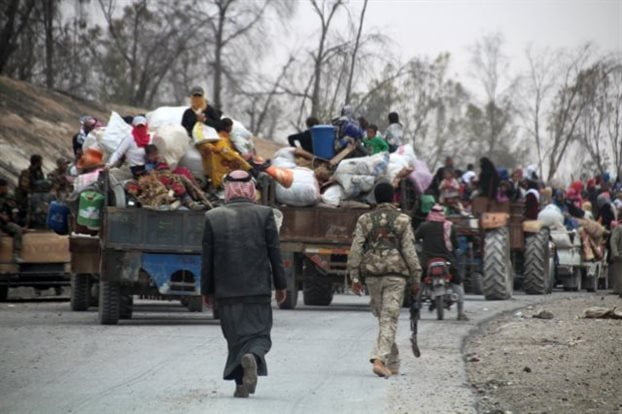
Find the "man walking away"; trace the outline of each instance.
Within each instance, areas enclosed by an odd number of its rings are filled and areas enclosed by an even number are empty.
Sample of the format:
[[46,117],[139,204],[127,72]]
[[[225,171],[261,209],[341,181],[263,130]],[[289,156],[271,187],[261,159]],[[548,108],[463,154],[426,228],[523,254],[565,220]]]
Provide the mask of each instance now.
[[427,221],[422,224],[417,230],[415,236],[416,240],[422,240],[422,252],[420,256],[422,261],[425,273],[430,259],[437,258],[445,259],[451,263],[450,272],[452,276],[452,281],[453,289],[456,293],[458,297],[457,303],[458,309],[458,314],[457,319],[465,321],[469,319],[464,313],[464,291],[461,278],[455,264],[456,260],[454,253],[458,245],[456,233],[452,223],[447,220],[443,212],[443,207],[437,204],[432,209],[428,215]]
[[[613,284],[613,292],[617,294],[622,298],[622,224],[618,224],[612,231],[610,239],[611,269],[610,272]],[[622,209],[618,209],[618,215],[622,214]]]
[[21,255],[22,245],[22,229],[13,219],[13,210],[16,206],[14,199],[9,195],[8,188],[8,184],[6,180],[0,178],[0,230],[13,238],[13,261],[16,263],[22,263]]
[[414,240],[410,218],[391,204],[393,197],[393,187],[388,183],[382,182],[376,185],[374,192],[376,200],[379,204],[375,210],[360,217],[357,223],[348,261],[348,268],[353,283],[352,289],[357,295],[362,292],[361,276],[364,278],[371,297],[370,306],[373,314],[379,321],[379,335],[370,359],[375,374],[386,378],[399,373],[399,353],[395,340],[398,319],[408,281],[412,279],[412,291],[415,295],[419,289],[421,270],[415,249]]
[[202,292],[206,304],[211,307],[215,303],[220,315],[221,327],[228,344],[228,357],[223,376],[225,380],[236,380],[235,398],[246,398],[255,392],[258,377],[267,375],[265,356],[271,348],[270,332],[272,325],[271,290],[274,283],[276,300],[280,305],[286,298],[286,281],[280,251],[278,233],[272,208],[255,204],[255,184],[247,172],[238,170],[230,173],[225,179],[225,206],[211,210],[206,215],[203,244],[202,271]]

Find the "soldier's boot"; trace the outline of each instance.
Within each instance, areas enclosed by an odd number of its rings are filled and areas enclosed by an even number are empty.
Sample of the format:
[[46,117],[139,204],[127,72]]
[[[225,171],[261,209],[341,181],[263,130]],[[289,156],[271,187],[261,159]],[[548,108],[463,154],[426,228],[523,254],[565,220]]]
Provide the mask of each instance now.
[[240,384],[242,385],[236,385],[236,388],[234,393],[234,397],[237,398],[248,398],[249,396],[249,392],[247,388],[244,384]]
[[249,353],[243,355],[241,362],[241,364],[244,370],[243,379],[243,384],[246,388],[250,394],[254,394],[256,389],[258,377],[257,368],[257,362],[254,355]]
[[380,377],[389,378],[391,375],[391,371],[385,367],[384,363],[380,360],[379,359],[375,359],[373,363],[373,373]]

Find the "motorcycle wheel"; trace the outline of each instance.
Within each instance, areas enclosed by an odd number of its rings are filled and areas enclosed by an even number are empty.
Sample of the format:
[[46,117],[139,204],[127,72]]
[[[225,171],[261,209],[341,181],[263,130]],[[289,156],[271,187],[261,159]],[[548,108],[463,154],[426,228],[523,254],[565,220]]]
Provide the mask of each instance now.
[[437,316],[437,320],[443,320],[444,318],[444,299],[443,295],[440,295],[435,297],[435,305]]

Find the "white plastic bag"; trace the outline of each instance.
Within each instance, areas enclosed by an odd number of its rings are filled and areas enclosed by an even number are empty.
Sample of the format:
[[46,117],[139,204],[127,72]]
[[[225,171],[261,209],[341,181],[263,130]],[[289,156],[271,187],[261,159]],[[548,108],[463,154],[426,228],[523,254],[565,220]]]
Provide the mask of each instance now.
[[319,185],[312,170],[305,168],[294,168],[293,173],[294,177],[293,182],[290,188],[286,188],[277,183],[275,195],[278,202],[287,205],[301,207],[316,205],[320,197]]
[[202,123],[197,122],[193,128],[192,135],[194,143],[197,144],[204,142],[210,142],[219,141],[220,137],[215,129]]
[[82,145],[83,152],[84,151],[89,148],[97,148],[101,150],[105,150],[104,149],[101,144],[102,139],[105,132],[106,127],[100,127],[93,130],[88,134]]
[[255,149],[254,144],[252,140],[253,136],[251,132],[246,129],[243,124],[231,118],[230,118],[233,122],[232,130],[230,134],[230,138],[235,148],[238,152],[244,156],[251,154]]
[[284,168],[291,169],[296,168],[295,153],[296,149],[292,147],[285,147],[280,149],[275,153],[271,162],[272,165],[279,168]]
[[186,154],[190,147],[190,141],[188,137],[187,132],[184,127],[178,124],[179,125],[166,125],[157,129],[153,137],[153,144],[157,146],[160,157],[168,164],[171,169],[175,169],[177,166],[181,158]]
[[106,152],[110,154],[114,153],[121,143],[126,137],[131,136],[132,127],[124,121],[122,117],[117,113],[113,111],[111,114],[109,121],[101,138],[100,144]]
[[341,185],[337,184],[333,184],[325,190],[321,197],[323,203],[333,206],[338,207],[343,199],[345,198],[345,194],[344,190]]
[[151,129],[157,129],[166,125],[181,125],[182,120],[184,112],[189,108],[186,106],[164,106],[156,109],[146,114],[148,124]]

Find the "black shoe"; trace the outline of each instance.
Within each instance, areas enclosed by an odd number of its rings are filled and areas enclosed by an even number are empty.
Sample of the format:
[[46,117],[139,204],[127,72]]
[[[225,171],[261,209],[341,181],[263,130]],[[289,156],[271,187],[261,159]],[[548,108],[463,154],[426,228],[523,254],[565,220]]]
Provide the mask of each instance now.
[[250,394],[254,394],[256,389],[258,377],[257,370],[257,363],[254,355],[249,353],[242,356],[241,364],[244,370],[243,379],[243,383],[246,388]]

